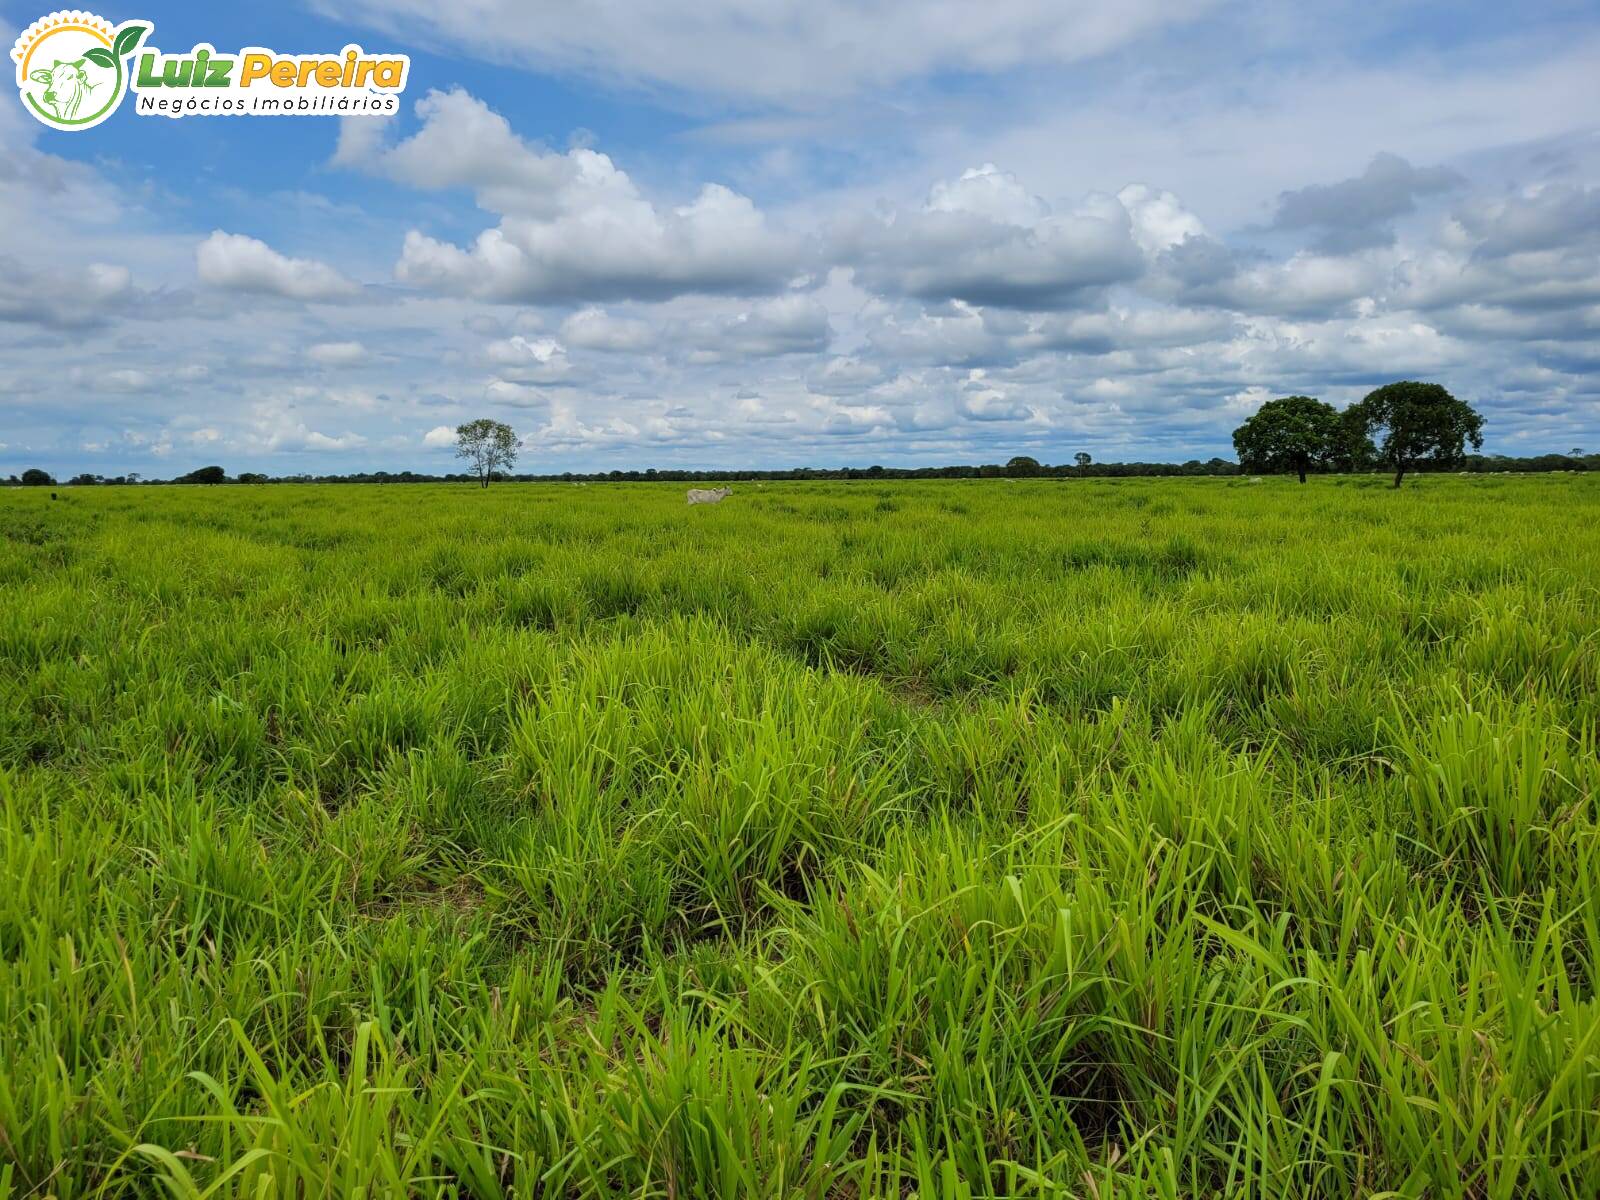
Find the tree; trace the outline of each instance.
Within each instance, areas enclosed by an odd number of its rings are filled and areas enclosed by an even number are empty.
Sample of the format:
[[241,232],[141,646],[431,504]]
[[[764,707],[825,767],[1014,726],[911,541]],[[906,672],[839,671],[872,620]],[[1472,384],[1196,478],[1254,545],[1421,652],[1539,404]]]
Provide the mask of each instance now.
[[1090,454],[1086,452],[1077,452],[1074,457],[1078,470],[1081,472],[1085,471],[1092,461]]
[[516,435],[508,425],[484,417],[458,426],[456,430],[457,437],[456,456],[470,461],[482,487],[487,488],[494,473],[501,468],[509,468],[516,460],[518,449]]
[[1303,485],[1308,471],[1328,465],[1334,456],[1340,416],[1332,407],[1315,398],[1299,395],[1267,401],[1232,435],[1242,470],[1268,472],[1294,471]]
[[1039,475],[1041,471],[1041,465],[1037,460],[1029,456],[1021,455],[1010,458],[1006,464],[1006,474],[1013,477],[1030,477]]
[[31,468],[24,471],[21,477],[21,483],[25,486],[54,486],[56,482],[54,478],[45,471],[37,468]]
[[1482,416],[1439,384],[1400,380],[1374,390],[1352,409],[1368,437],[1383,436],[1377,454],[1379,461],[1395,472],[1394,487],[1400,487],[1405,474],[1426,464],[1447,468],[1462,460],[1467,442],[1476,450],[1482,447]]
[[1364,414],[1359,410],[1359,406],[1353,406],[1340,413],[1334,435],[1330,464],[1333,469],[1344,472],[1360,472],[1369,471],[1377,459],[1377,451],[1370,438]]
[[180,477],[175,481],[180,483],[203,484],[214,485],[226,482],[227,477],[224,469],[218,465],[207,465]]

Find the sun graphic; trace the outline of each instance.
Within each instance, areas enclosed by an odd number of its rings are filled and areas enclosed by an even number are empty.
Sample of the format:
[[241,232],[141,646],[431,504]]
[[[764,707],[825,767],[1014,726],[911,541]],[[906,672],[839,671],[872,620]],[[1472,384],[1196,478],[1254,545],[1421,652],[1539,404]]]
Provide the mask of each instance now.
[[17,86],[26,105],[43,123],[65,129],[84,129],[100,122],[116,107],[125,90],[124,57],[136,47],[149,26],[126,24],[118,28],[92,12],[63,9],[36,20],[17,38],[10,53],[17,66]]
[[75,34],[85,36],[109,49],[113,44],[114,29],[110,22],[94,14],[77,10],[55,12],[36,21],[17,38],[11,51],[11,56],[19,65],[19,71],[25,72],[35,49],[53,37]]

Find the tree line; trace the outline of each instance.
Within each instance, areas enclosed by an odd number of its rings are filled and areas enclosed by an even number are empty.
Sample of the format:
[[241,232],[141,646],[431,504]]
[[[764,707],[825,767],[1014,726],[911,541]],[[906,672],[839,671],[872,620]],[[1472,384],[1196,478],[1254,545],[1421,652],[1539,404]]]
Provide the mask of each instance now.
[[[810,467],[776,470],[734,469],[638,469],[586,472],[493,474],[493,482],[684,482],[797,481],[806,480],[901,480],[1015,478],[1055,478],[1208,477],[1268,473],[1259,468],[1242,468],[1238,462],[1219,458],[1173,462],[1131,461],[1047,464],[1023,455],[1004,463],[951,465],[903,468],[881,466],[828,468]],[[1600,471],[1600,455],[1575,448],[1569,452],[1522,456],[1467,454],[1452,468],[1422,465],[1419,474],[1453,469],[1471,474],[1538,473]],[[478,476],[468,473],[429,474],[410,471],[390,472],[382,470],[341,474],[296,473],[279,475],[245,472],[214,481],[229,485],[331,483],[368,484],[480,484]],[[81,474],[60,481],[43,471],[26,483],[53,486],[153,485],[196,482],[183,477],[172,479]],[[0,487],[24,485],[21,476],[0,479]],[[1377,474],[1380,468],[1372,465],[1353,473]]]
[[[1293,472],[1303,483],[1311,472],[1392,473],[1397,488],[1408,473],[1448,470],[1481,473],[1576,471],[1600,470],[1600,454],[1586,454],[1583,449],[1529,456],[1468,454],[1465,447],[1482,448],[1482,416],[1437,383],[1402,381],[1382,386],[1342,412],[1313,397],[1296,395],[1267,401],[1232,434],[1238,462],[1217,457],[1183,462],[1095,462],[1087,452],[1076,452],[1071,463],[1050,465],[1020,454],[1001,464],[912,467],[749,469],[644,469],[550,473],[512,473],[520,445],[512,427],[486,418],[458,425],[456,455],[470,463],[470,471],[437,475],[410,471],[283,475],[243,472],[231,478],[220,465],[209,465],[169,480],[147,479],[134,472],[112,478],[84,473],[66,481],[68,485],[335,483],[416,483],[471,482],[485,488],[492,482],[703,482],[908,479],[1181,477]],[[31,469],[3,481],[3,486],[56,485],[56,480],[42,469]]]

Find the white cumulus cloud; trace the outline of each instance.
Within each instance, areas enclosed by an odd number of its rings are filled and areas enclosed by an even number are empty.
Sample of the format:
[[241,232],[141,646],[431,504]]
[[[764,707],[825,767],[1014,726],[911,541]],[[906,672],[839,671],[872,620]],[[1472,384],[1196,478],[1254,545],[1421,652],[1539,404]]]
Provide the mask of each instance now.
[[432,449],[450,448],[456,444],[457,436],[454,428],[447,425],[440,425],[431,429],[423,436],[422,443],[424,447]]
[[417,287],[489,300],[546,303],[627,299],[658,300],[691,293],[755,294],[777,288],[802,269],[803,240],[773,227],[748,198],[719,183],[706,183],[689,203],[673,206],[651,201],[608,156],[583,146],[560,154],[540,150],[520,140],[503,117],[463,90],[429,92],[415,106],[423,127],[392,147],[365,144],[342,159],[420,188],[461,187],[472,188],[480,205],[503,218],[465,247],[411,229],[394,270],[399,280]]
[[196,253],[197,271],[201,281],[216,288],[307,301],[343,300],[354,296],[359,288],[329,265],[313,259],[289,257],[274,250],[264,242],[248,236],[228,233],[219,229],[214,231],[199,246]]

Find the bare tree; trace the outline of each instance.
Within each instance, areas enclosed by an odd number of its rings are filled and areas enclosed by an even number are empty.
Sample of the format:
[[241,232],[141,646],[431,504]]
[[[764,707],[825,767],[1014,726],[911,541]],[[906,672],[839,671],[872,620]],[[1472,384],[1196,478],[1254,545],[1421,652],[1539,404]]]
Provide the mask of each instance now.
[[496,470],[507,469],[515,463],[518,451],[517,439],[512,427],[485,417],[458,426],[456,430],[457,437],[456,456],[470,461],[482,487],[487,488]]

